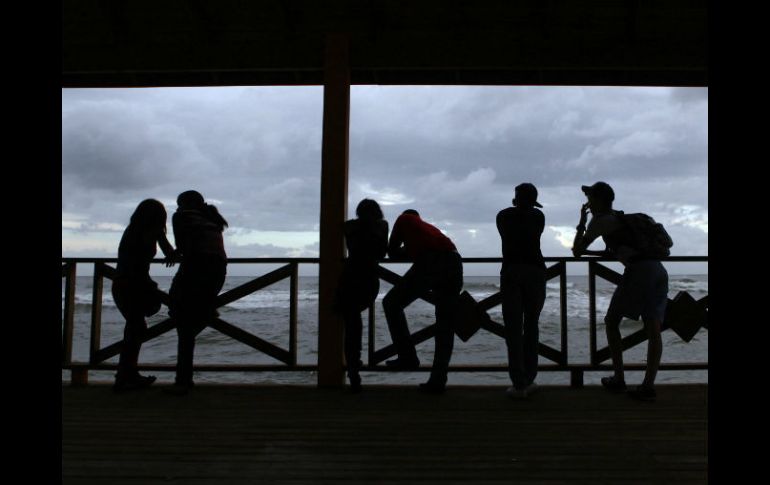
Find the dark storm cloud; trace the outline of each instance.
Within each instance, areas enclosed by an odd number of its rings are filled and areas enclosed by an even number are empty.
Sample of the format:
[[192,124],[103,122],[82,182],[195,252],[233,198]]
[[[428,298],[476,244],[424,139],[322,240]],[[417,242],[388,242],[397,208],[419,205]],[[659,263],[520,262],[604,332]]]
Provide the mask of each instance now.
[[[549,227],[543,237],[544,253],[566,256],[567,229],[575,226],[584,197],[578,187],[602,179],[615,186],[620,208],[647,212],[671,227],[682,241],[681,252],[707,253],[707,183],[708,89],[678,88],[389,87],[354,86],[351,91],[349,216],[363,196],[379,200],[391,225],[400,211],[413,206],[453,237],[465,256],[490,256],[500,252],[494,217],[499,210],[510,205],[514,186],[525,181],[536,183]],[[177,194],[192,187],[216,204],[231,226],[246,231],[317,232],[320,209],[322,91],[319,87],[295,88],[255,88],[112,90],[62,90],[63,226],[92,228],[124,226],[137,203],[148,196],[162,200],[173,214]],[[257,244],[232,246],[238,255],[311,255],[317,248],[261,241]]]

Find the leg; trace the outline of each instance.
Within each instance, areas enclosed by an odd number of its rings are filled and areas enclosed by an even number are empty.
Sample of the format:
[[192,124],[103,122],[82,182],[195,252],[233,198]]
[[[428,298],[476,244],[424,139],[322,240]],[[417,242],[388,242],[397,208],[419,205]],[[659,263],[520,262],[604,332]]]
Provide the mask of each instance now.
[[521,289],[513,274],[509,272],[501,277],[501,288],[503,297],[502,308],[505,330],[505,337],[508,356],[509,376],[515,389],[523,389],[527,384],[527,380],[524,374],[522,327],[523,311]]
[[618,381],[624,381],[624,373],[623,358],[621,336],[619,327],[622,317],[608,312],[608,313],[605,317],[605,324],[607,339],[609,345],[614,373],[614,378]]
[[545,274],[543,270],[534,267],[528,270],[528,277],[524,287],[523,303],[523,363],[524,375],[527,387],[534,382],[538,372],[539,325],[539,317],[543,307],[546,295],[545,282]]
[[449,363],[453,349],[454,339],[454,333],[452,325],[452,321],[453,317],[456,313],[457,297],[453,295],[440,295],[436,305],[436,326],[434,358],[429,380],[434,385],[443,387],[446,383]]
[[404,278],[391,289],[386,295],[383,300],[383,306],[390,334],[399,356],[405,362],[413,362],[418,360],[415,347],[410,340],[410,334],[404,312],[404,309],[410,304],[419,296],[419,292],[414,284],[412,283],[414,266],[404,275]]
[[651,265],[652,276],[651,281],[652,285],[649,291],[652,296],[644,299],[649,302],[641,316],[648,336],[647,365],[642,387],[653,388],[657,372],[661,361],[662,349],[661,328],[667,302],[668,286],[668,274],[661,263],[657,262]]
[[211,319],[216,318],[216,298],[224,283],[226,275],[225,264],[218,260],[205,261],[188,261],[184,276],[178,279],[179,273],[172,283],[170,292],[172,299],[172,317],[178,321],[177,330],[179,339],[178,344],[177,374],[175,383],[179,386],[189,387],[193,385],[193,369],[195,338],[204,329]]
[[177,327],[178,341],[177,367],[176,372],[175,384],[182,386],[188,386],[192,384],[193,364],[194,349],[196,332],[194,331],[192,322],[184,320],[180,320]]
[[436,298],[436,327],[434,359],[429,380],[430,385],[441,389],[446,385],[449,364],[453,350],[454,338],[453,322],[459,303],[459,294],[462,288],[463,281],[462,264],[460,256],[454,253],[442,254],[434,284],[434,294]]
[[650,388],[654,387],[655,378],[660,364],[662,353],[661,322],[657,319],[643,319],[644,325],[648,335],[647,364],[642,386],[646,388]]
[[141,314],[136,313],[127,317],[124,333],[123,348],[120,354],[116,379],[126,379],[138,376],[137,366],[141,345],[141,340],[147,328],[147,322]]
[[345,356],[347,367],[347,373],[352,386],[356,384],[360,386],[360,381],[359,370],[361,363],[360,359],[361,355],[362,325],[363,326],[361,314],[353,308],[346,308],[343,314],[345,328],[344,333],[344,344]]

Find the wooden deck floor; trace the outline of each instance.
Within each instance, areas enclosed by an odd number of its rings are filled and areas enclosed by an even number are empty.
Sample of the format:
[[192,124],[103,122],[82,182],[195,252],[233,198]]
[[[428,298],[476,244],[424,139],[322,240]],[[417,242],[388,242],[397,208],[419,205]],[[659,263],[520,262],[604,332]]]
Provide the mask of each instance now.
[[496,387],[452,387],[442,396],[424,395],[412,387],[372,387],[357,395],[308,387],[268,387],[198,386],[188,396],[178,397],[161,392],[162,386],[116,396],[108,386],[93,385],[80,388],[63,386],[62,483],[110,484],[353,483],[487,484],[516,483],[654,484],[707,483],[707,385],[659,386],[657,403],[638,403],[623,395],[612,395],[599,388],[544,387],[528,401],[511,401]]

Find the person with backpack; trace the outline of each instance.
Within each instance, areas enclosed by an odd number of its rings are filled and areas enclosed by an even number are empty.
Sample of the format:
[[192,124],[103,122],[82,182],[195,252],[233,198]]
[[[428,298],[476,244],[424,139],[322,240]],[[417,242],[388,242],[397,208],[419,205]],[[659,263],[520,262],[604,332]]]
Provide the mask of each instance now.
[[[605,318],[606,332],[615,375],[601,379],[602,385],[611,392],[626,392],[624,374],[621,337],[619,325],[623,317],[635,320],[642,320],[648,336],[647,363],[643,383],[627,393],[631,398],[647,401],[654,401],[656,397],[654,383],[662,355],[661,327],[667,303],[668,285],[668,273],[659,260],[667,255],[671,241],[662,226],[643,214],[627,214],[613,209],[614,191],[609,184],[600,181],[590,186],[581,186],[588,200],[582,207],[572,250],[574,256],[590,255],[614,257],[624,265],[623,277],[614,292]],[[587,249],[597,237],[602,237],[607,247],[604,251],[596,251]],[[593,217],[586,227],[587,214],[590,210]]]

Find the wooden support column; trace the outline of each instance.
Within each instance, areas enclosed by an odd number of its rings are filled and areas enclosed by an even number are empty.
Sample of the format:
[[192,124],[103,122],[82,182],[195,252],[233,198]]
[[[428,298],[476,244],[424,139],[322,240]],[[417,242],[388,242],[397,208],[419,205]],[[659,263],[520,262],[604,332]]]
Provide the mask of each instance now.
[[320,234],[319,294],[318,387],[342,387],[344,383],[343,344],[343,323],[341,318],[333,312],[332,308],[336,289],[342,269],[344,254],[344,239],[343,226],[347,211],[350,85],[350,74],[348,54],[348,36],[344,34],[329,34],[326,39],[325,54],[323,127],[322,156]]

